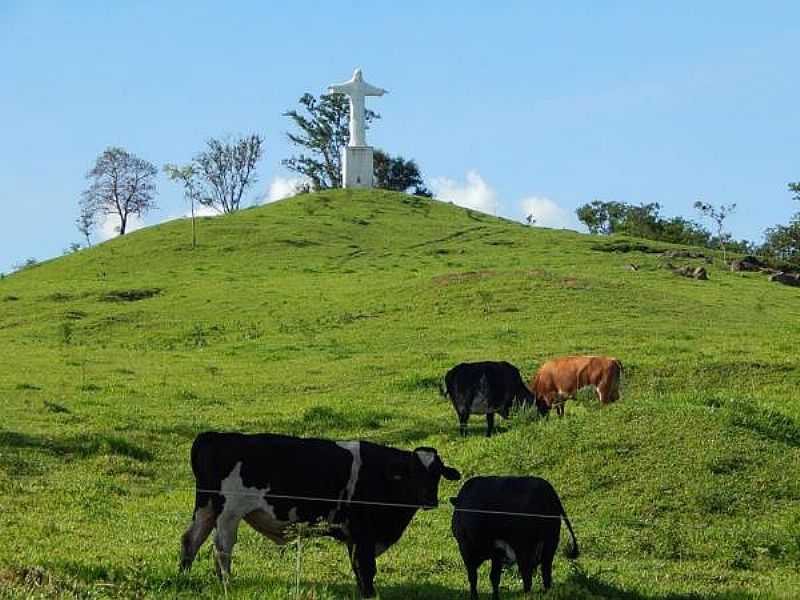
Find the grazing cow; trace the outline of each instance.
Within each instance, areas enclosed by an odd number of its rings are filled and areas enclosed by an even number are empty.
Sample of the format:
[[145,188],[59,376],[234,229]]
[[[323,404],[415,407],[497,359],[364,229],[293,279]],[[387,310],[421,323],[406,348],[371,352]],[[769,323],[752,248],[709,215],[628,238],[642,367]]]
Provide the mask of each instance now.
[[465,483],[456,498],[450,498],[455,510],[452,520],[452,532],[457,541],[467,572],[472,600],[478,600],[477,585],[478,569],[484,561],[491,560],[490,576],[494,600],[498,599],[502,567],[517,563],[522,580],[525,594],[530,591],[535,567],[540,564],[544,590],[550,589],[552,579],[552,563],[559,541],[562,517],[572,537],[572,545],[567,554],[572,560],[578,556],[578,546],[573,529],[556,492],[546,480],[536,477],[473,477]]
[[461,435],[466,436],[468,419],[471,413],[485,414],[487,421],[487,437],[491,436],[494,426],[494,412],[498,413],[507,419],[510,408],[516,403],[532,406],[534,398],[524,383],[517,368],[507,362],[478,362],[476,363],[462,363],[451,369],[445,376],[445,388],[442,393],[450,398],[459,418]]
[[287,528],[292,524],[324,522],[330,536],[347,543],[352,566],[361,595],[366,598],[374,597],[375,559],[399,539],[419,507],[432,508],[438,506],[438,484],[441,477],[451,480],[461,479],[458,471],[443,464],[435,449],[426,447],[405,451],[366,442],[337,442],[319,439],[305,439],[280,435],[205,432],[197,436],[191,449],[191,463],[196,482],[195,505],[192,522],[182,538],[181,570],[188,571],[201,545],[215,527],[214,545],[217,551],[217,575],[224,580],[230,575],[231,557],[241,519],[259,532],[278,543],[286,543]]
[[588,386],[594,387],[602,405],[616,401],[619,397],[619,386],[623,369],[622,364],[617,358],[602,356],[571,356],[549,360],[541,366],[531,384],[531,389],[536,398],[536,402],[540,412],[547,412],[555,405],[558,416],[563,416],[565,399],[576,397],[578,390]]

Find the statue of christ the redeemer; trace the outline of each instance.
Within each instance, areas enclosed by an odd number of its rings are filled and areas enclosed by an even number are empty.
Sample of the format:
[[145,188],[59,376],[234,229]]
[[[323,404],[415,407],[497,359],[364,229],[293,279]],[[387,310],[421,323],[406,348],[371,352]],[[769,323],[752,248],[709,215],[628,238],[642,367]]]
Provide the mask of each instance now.
[[365,103],[365,96],[381,96],[387,92],[383,89],[371,85],[365,82],[362,75],[361,69],[356,69],[351,80],[341,84],[337,84],[329,86],[329,93],[340,93],[348,96],[350,105],[349,128],[349,138],[348,145],[342,149],[342,184],[344,188],[359,187],[371,188],[373,184],[373,149],[366,144]]
[[348,146],[366,146],[365,131],[365,96],[381,96],[387,92],[386,90],[373,86],[364,81],[361,69],[356,69],[351,80],[341,84],[334,84],[329,87],[329,93],[340,93],[348,96],[350,104],[349,135],[350,134]]

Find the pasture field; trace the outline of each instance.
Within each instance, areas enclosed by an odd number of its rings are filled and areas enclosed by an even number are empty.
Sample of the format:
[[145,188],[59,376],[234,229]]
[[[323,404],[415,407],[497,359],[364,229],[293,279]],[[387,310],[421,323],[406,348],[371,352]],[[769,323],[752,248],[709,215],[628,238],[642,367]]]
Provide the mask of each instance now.
[[[215,580],[209,542],[203,547],[189,576],[176,575],[180,536],[191,518],[193,488],[188,452],[195,434],[208,429],[276,432],[341,439],[365,439],[404,448],[431,445],[466,477],[481,474],[536,474],[553,482],[575,527],[582,553],[575,564],[558,555],[551,599],[621,598],[626,600],[800,598],[800,290],[771,284],[760,274],[727,272],[719,262],[709,266],[709,282],[679,278],[659,267],[658,244],[528,227],[445,204],[388,192],[340,190],[302,196],[224,217],[199,220],[199,248],[191,250],[188,220],[171,221],[3,278],[0,287],[0,597],[165,597],[294,598],[296,552],[273,544],[242,525],[227,591]],[[527,380],[544,359],[568,353],[609,353],[621,359],[626,369],[621,401],[602,410],[588,394],[566,405],[566,418],[538,419],[526,413],[499,423],[499,434],[486,440],[483,417],[472,417],[468,439],[460,439],[453,407],[439,397],[438,384],[448,368],[461,361],[492,359],[516,363]],[[466,598],[466,575],[450,530],[449,501],[461,484],[442,481],[439,510],[418,513],[399,543],[378,559],[376,586],[383,600]],[[354,598],[356,593],[345,547],[328,539],[305,541],[299,595],[306,599]],[[504,598],[523,597],[515,571],[503,576]],[[488,564],[479,579],[484,596],[489,598]],[[538,576],[531,597],[542,597]]]

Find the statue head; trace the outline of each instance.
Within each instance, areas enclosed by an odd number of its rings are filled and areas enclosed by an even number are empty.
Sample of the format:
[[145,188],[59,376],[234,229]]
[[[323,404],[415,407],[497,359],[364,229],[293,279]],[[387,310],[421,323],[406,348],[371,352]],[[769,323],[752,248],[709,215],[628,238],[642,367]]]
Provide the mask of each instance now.
[[354,70],[353,79],[356,81],[363,81],[363,79],[362,72],[360,68],[358,68]]

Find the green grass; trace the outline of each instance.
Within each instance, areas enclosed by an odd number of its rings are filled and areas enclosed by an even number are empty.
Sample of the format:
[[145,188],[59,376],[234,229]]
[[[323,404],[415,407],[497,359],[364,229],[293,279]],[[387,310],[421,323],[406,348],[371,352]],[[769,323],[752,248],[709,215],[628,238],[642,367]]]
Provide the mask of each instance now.
[[[760,274],[727,272],[715,263],[706,282],[676,277],[663,268],[649,241],[601,238],[525,226],[443,204],[392,193],[336,191],[304,196],[199,223],[199,248],[191,251],[189,222],[175,220],[21,272],[0,281],[0,597],[217,597],[226,594],[215,579],[207,544],[188,578],[176,575],[179,539],[191,516],[193,496],[188,456],[192,438],[205,428],[279,432],[344,439],[360,438],[407,448],[430,444],[464,474],[535,474],[549,479],[561,494],[583,550],[575,565],[558,556],[551,599],[622,598],[626,600],[800,598],[800,366],[798,362],[800,290],[770,284]],[[627,366],[622,400],[602,411],[587,394],[567,405],[567,417],[541,420],[525,415],[500,423],[500,433],[487,441],[482,419],[474,418],[469,439],[459,439],[454,411],[438,394],[438,382],[449,367],[466,360],[510,360],[529,378],[545,358],[568,353],[609,353]],[[449,525],[448,497],[456,494],[458,483],[442,482],[440,510],[418,514],[399,543],[379,559],[376,584],[383,599],[446,599],[466,597],[466,577]],[[241,526],[228,597],[286,598],[294,595],[295,555]],[[356,594],[344,547],[329,539],[308,541],[303,555],[302,598],[352,598]],[[503,576],[504,597],[521,597],[519,579],[510,571]],[[488,574],[484,567],[479,586],[488,593]]]

